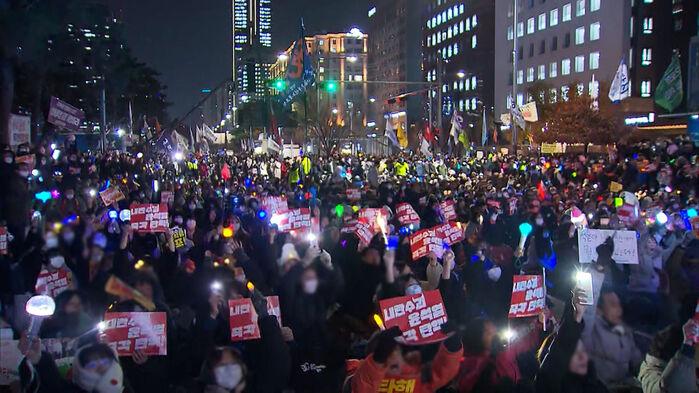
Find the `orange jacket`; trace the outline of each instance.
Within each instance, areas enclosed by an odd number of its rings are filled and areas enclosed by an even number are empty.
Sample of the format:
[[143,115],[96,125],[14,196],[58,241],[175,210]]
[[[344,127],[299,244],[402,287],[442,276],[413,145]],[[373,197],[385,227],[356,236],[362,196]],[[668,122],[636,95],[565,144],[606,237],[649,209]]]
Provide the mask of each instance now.
[[400,376],[389,378],[385,376],[386,368],[375,362],[372,354],[362,361],[352,379],[351,384],[353,393],[431,393],[446,385],[457,375],[461,358],[463,353],[463,349],[453,353],[449,352],[442,343],[432,363],[432,376],[431,381],[421,382],[421,365],[403,365]]

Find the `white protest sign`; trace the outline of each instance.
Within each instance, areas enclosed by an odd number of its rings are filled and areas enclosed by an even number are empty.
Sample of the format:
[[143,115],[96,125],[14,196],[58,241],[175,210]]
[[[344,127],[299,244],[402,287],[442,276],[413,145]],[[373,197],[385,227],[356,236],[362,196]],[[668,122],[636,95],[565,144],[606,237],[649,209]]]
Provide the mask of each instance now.
[[635,231],[617,230],[619,231],[583,228],[578,233],[579,263],[591,263],[598,259],[596,248],[610,237],[614,240],[614,252],[612,257],[616,263],[623,264],[638,264],[637,235]]

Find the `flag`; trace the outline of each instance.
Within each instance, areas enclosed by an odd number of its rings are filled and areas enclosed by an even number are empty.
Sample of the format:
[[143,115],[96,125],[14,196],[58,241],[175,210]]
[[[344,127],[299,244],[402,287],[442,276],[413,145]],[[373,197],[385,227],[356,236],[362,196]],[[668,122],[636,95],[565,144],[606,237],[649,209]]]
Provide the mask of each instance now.
[[482,125],[482,146],[484,146],[487,144],[488,134],[487,123],[486,116],[485,107],[483,108]]
[[390,142],[394,145],[398,147],[400,147],[393,125],[390,114],[389,115],[386,121],[385,133],[384,136],[389,139]]
[[214,143],[216,140],[216,136],[212,129],[207,125],[203,123],[202,130],[202,137],[208,140],[210,143]]
[[628,74],[628,68],[625,62],[623,58],[617,70],[614,78],[610,87],[609,95],[609,99],[614,102],[622,100],[631,96],[630,86]]
[[315,82],[315,72],[312,65],[312,61],[305,42],[305,28],[302,19],[300,25],[300,32],[299,37],[294,44],[293,48],[290,55],[286,73],[286,79],[287,87],[280,95],[280,101],[283,106],[288,107],[296,97],[305,92],[307,88]]
[[425,130],[423,136],[426,141],[431,144],[433,142],[434,138],[434,137],[433,133],[429,124],[427,126],[426,124]]
[[408,140],[407,133],[405,126],[403,122],[399,122],[398,125],[397,133],[397,137],[399,144],[401,148],[407,148],[408,144]]
[[453,115],[452,115],[450,135],[454,141],[454,145],[458,144],[460,134],[464,131],[464,120],[462,115],[458,111],[454,111]]
[[190,145],[193,152],[195,149],[195,141],[191,126],[190,124],[189,129]]
[[519,109],[520,108],[512,108],[512,117],[514,121],[514,124],[522,129],[525,129],[526,125],[525,120],[522,113]]
[[498,130],[496,126],[493,130],[493,141],[496,146],[498,143]]
[[678,54],[676,52],[672,58],[670,65],[669,65],[656,89],[655,96],[655,103],[667,111],[670,112],[674,111],[683,101],[683,91],[681,67]]
[[520,107],[519,109],[525,121],[530,122],[538,122],[538,113],[537,109],[536,102],[532,101]]
[[423,155],[428,156],[428,157],[432,155],[430,151],[430,144],[424,137],[420,139],[423,141],[421,143],[420,150]]
[[145,137],[147,140],[151,139],[151,136],[149,126],[147,122],[146,116],[144,114],[143,119],[143,125],[141,129],[141,135]]

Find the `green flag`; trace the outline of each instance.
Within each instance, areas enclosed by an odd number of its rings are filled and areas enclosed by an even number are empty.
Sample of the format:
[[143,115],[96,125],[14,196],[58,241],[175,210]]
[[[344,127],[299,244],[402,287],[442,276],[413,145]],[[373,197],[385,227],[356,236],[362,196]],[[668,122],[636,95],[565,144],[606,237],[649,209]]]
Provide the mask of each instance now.
[[675,53],[670,64],[666,70],[655,92],[655,103],[669,112],[674,111],[681,103],[683,99],[683,88],[681,71],[681,67],[678,55]]

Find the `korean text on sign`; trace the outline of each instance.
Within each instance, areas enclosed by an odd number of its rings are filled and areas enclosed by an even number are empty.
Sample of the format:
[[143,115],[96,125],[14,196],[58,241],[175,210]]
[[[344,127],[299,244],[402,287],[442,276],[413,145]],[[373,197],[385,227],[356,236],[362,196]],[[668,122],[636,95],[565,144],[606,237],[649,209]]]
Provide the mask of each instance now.
[[47,295],[55,298],[57,295],[70,288],[72,281],[72,275],[70,271],[64,267],[63,267],[55,271],[51,272],[45,269],[42,269],[37,278],[35,290],[38,294]]
[[455,204],[453,200],[448,200],[440,203],[440,209],[444,218],[445,221],[452,221],[457,219],[457,215],[455,209]]
[[131,225],[134,230],[140,232],[165,232],[169,230],[168,215],[168,209],[166,204],[134,204],[130,206],[131,212]]
[[301,231],[311,228],[311,213],[309,208],[300,208],[287,211],[287,212],[275,214],[272,219],[272,223],[277,223],[280,232]]
[[[250,298],[242,298],[240,299],[232,299],[228,301],[230,315],[229,320],[231,332],[231,341],[241,341],[257,339],[261,337],[258,321],[258,316]],[[281,327],[281,316],[278,296],[271,296],[267,298],[267,308],[269,315],[275,315]]]
[[418,225],[420,224],[420,220],[419,216],[411,205],[407,203],[401,203],[396,206],[396,216],[399,222],[403,225],[412,225],[410,224]]
[[443,224],[430,228],[421,230],[412,234],[409,238],[412,260],[414,261],[428,255],[432,252],[440,259],[443,255],[446,245],[450,246],[460,241],[464,240],[464,234],[460,223],[448,222],[450,223]]
[[538,315],[545,307],[546,299],[542,275],[517,275],[513,277],[513,286],[510,310],[509,311],[509,318],[529,317]]
[[447,336],[441,330],[441,325],[447,322],[447,316],[441,296],[438,290],[433,290],[410,296],[404,296],[383,300],[379,302],[384,323],[387,329],[396,326],[402,331],[405,342],[409,344],[426,344],[440,341]]
[[415,379],[399,378],[397,379],[391,378],[387,379],[383,379],[379,386],[378,393],[410,393],[417,392],[421,391],[419,382]]
[[261,208],[267,212],[271,217],[273,214],[282,213],[288,211],[288,207],[287,198],[284,196],[267,196],[262,199]]
[[117,352],[119,356],[132,356],[134,351],[138,350],[149,356],[167,355],[167,321],[165,312],[119,312],[117,313],[105,313],[104,320],[104,327],[102,334],[105,342]]

